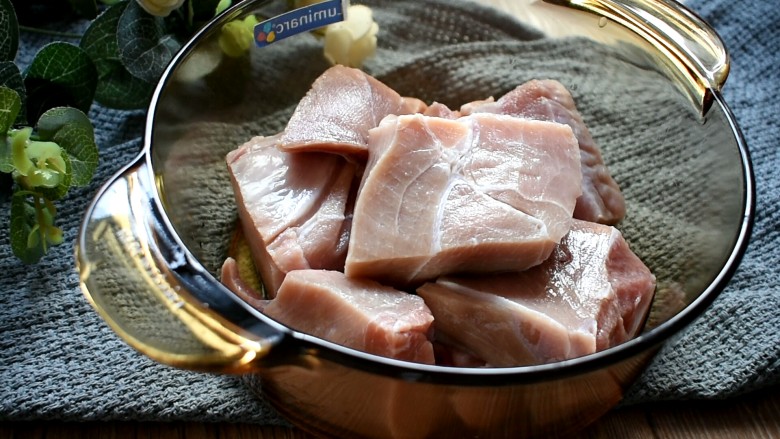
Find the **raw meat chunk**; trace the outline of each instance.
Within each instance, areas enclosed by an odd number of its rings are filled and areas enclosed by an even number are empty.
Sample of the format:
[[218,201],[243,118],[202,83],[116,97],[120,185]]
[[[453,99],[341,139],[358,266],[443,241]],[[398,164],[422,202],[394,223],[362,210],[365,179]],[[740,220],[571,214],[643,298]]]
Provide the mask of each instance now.
[[448,272],[494,272],[525,269],[543,262],[570,227],[575,202],[580,193],[581,176],[577,142],[567,125],[492,114],[479,114],[453,120],[417,115],[389,116],[370,134],[369,159],[356,202],[345,272],[348,276],[370,278],[398,287],[414,286]]
[[546,363],[573,358],[605,349],[628,340],[637,334],[647,314],[655,290],[655,278],[644,264],[629,248],[619,231],[611,226],[575,220],[570,231],[545,263],[522,272],[476,277],[444,277],[420,287],[416,292],[425,299],[435,318],[435,331],[464,350],[473,353],[495,367]]
[[299,270],[288,273],[276,297],[264,309],[265,314],[294,329],[339,344],[373,354],[403,360],[430,364],[434,363],[433,346],[429,339],[433,318],[429,310],[420,297],[396,290],[373,281],[347,278],[342,272],[319,270]]
[[425,104],[419,99],[401,96],[395,91],[371,76],[358,69],[337,65],[327,70],[315,80],[310,90],[297,106],[279,142],[280,149],[287,152],[316,151],[334,153],[365,158],[367,153],[368,131],[377,126],[384,117],[390,114],[410,114],[425,110]]
[[449,119],[456,119],[461,116],[460,112],[452,110],[445,105],[437,102],[434,102],[422,113],[427,116],[438,117]]
[[572,96],[562,84],[554,80],[533,80],[519,86],[494,102],[490,99],[466,104],[460,109],[463,115],[486,112],[511,115],[533,119],[551,121],[569,125],[578,139],[581,157],[583,177],[582,188],[583,192],[577,203],[574,213],[575,218],[611,225],[617,224],[625,215],[625,201],[618,185],[610,174],[603,160],[600,149],[596,144],[580,114],[577,110]]
[[423,113],[428,110],[428,105],[423,101],[417,98],[411,97],[402,97],[402,105],[400,110],[398,114],[406,114]]
[[[461,106],[459,113],[464,116],[469,115],[473,113],[478,112],[477,109],[487,104],[495,104],[495,98],[491,96],[487,98],[480,100],[472,101]],[[497,111],[488,111],[489,107],[485,107],[485,111],[481,112],[489,112],[500,113]]]
[[276,147],[279,135],[270,137],[257,137],[228,154],[226,159],[244,235],[249,244],[256,267],[260,273],[268,295],[272,298],[287,272],[297,269],[312,268],[342,270],[349,239],[349,224],[346,211],[355,174],[355,167],[340,156],[320,153],[298,154],[283,153]]

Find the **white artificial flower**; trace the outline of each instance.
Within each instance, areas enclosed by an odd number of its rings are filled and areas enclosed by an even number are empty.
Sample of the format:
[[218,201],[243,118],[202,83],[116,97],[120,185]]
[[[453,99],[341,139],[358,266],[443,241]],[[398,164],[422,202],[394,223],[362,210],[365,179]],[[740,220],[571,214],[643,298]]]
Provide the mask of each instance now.
[[329,25],[325,31],[324,54],[329,62],[357,68],[361,67],[364,61],[375,54],[377,43],[378,24],[374,22],[371,9],[363,5],[353,5],[348,8],[347,15],[347,20]]
[[136,0],[139,5],[150,14],[161,17],[167,17],[172,11],[177,9],[182,6],[185,0]]
[[217,42],[210,42],[200,46],[187,57],[177,68],[174,75],[175,81],[186,82],[192,82],[200,80],[215,70],[223,60],[223,51]]

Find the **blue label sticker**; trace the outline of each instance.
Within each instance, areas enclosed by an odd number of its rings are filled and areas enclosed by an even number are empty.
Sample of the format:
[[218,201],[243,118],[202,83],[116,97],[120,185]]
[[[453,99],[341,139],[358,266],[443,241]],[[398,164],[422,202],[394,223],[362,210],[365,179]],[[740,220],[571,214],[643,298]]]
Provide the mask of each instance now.
[[293,10],[266,20],[255,25],[254,31],[255,42],[258,47],[263,47],[272,43],[297,34],[310,31],[345,19],[344,11],[347,3],[345,0],[329,0]]

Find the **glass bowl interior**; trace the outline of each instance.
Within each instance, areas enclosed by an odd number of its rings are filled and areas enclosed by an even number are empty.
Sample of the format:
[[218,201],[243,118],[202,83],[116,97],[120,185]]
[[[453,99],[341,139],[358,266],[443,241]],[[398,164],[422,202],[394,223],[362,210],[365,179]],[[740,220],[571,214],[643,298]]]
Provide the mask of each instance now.
[[[377,55],[365,63],[363,69],[401,94],[458,108],[463,103],[492,96],[498,97],[529,79],[557,79],[570,90],[580,111],[626,199],[627,215],[618,227],[634,251],[657,276],[657,291],[645,331],[651,331],[669,321],[706,293],[715,295],[740,250],[736,248],[743,237],[750,193],[744,146],[727,108],[714,90],[714,104],[704,113],[680,85],[679,76],[655,49],[625,28],[569,8],[550,5],[531,5],[520,14],[464,2],[368,1],[380,28]],[[253,136],[278,134],[316,77],[330,66],[323,56],[322,40],[312,33],[303,33],[233,58],[220,51],[221,24],[208,28],[180,55],[170,69],[156,97],[147,134],[159,199],[177,235],[202,265],[216,277],[225,258],[238,218],[225,162],[226,154]],[[271,16],[288,5],[284,1],[255,2],[231,9],[222,23],[249,15]]]

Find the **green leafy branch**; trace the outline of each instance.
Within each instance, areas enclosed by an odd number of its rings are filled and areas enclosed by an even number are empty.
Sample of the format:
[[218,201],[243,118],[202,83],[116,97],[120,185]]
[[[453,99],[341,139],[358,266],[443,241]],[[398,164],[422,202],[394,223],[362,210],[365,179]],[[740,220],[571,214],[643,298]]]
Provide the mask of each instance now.
[[[0,178],[3,198],[10,197],[10,243],[13,253],[24,263],[37,263],[53,245],[63,242],[63,231],[55,225],[57,211],[54,202],[65,196],[71,187],[89,185],[98,163],[98,152],[92,123],[87,115],[95,102],[106,107],[118,109],[141,109],[147,106],[157,81],[184,41],[230,2],[226,0],[187,0],[174,10],[154,15],[149,12],[160,0],[79,0],[35,2],[0,0]],[[20,42],[20,32],[39,32],[51,36],[54,41],[40,48],[30,63],[22,70],[15,61]],[[72,19],[85,21],[86,29],[81,35],[51,30],[47,24],[61,23],[63,12]],[[71,39],[75,41],[60,41],[56,39]]]

